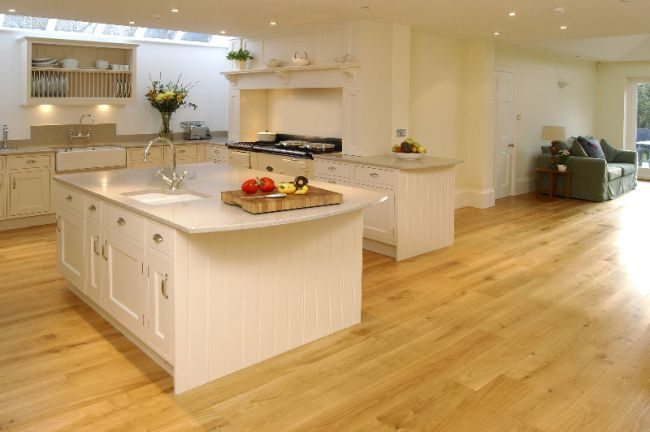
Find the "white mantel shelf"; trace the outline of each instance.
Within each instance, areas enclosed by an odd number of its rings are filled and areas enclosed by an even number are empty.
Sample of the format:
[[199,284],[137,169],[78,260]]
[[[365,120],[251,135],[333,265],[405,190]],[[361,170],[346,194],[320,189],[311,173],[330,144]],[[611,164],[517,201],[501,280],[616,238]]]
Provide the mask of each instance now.
[[220,72],[232,83],[235,85],[239,77],[254,75],[268,75],[273,74],[286,83],[290,81],[292,73],[300,72],[319,71],[334,71],[338,70],[352,81],[356,80],[359,69],[358,63],[342,63],[340,64],[317,65],[299,66],[292,66],[235,71]]

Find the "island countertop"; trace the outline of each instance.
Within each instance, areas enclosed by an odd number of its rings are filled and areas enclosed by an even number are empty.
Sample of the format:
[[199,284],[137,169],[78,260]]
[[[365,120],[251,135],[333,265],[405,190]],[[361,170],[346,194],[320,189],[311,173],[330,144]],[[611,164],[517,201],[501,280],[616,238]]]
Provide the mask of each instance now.
[[[208,195],[208,198],[172,204],[155,205],[143,204],[125,195],[132,192],[158,191],[169,188],[155,176],[156,168],[124,169],[83,173],[58,175],[53,178],[59,183],[92,195],[166,225],[187,233],[200,233],[243,230],[315,220],[363,209],[381,202],[388,198],[384,195],[371,191],[314,181],[309,182],[315,186],[343,193],[343,203],[334,205],[254,215],[248,213],[237,207],[226,204],[221,201],[221,191],[238,190],[242,182],[248,178],[261,177],[268,173],[209,163],[180,165],[178,171],[187,170],[191,173],[181,184],[181,190]],[[273,175],[275,182],[291,179],[285,176]]]
[[355,156],[338,153],[329,154],[325,153],[323,154],[314,155],[314,159],[319,159],[337,162],[352,163],[364,165],[402,170],[414,170],[434,168],[445,168],[452,167],[463,162],[462,160],[456,159],[427,156],[417,160],[400,159],[390,154],[370,156]]

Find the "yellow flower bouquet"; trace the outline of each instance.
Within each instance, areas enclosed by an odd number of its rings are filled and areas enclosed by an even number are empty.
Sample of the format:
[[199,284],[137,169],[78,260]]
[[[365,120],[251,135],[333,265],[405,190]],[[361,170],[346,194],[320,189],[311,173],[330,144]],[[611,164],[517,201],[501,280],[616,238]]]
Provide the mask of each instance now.
[[151,105],[161,113],[162,119],[162,125],[160,131],[159,136],[167,138],[171,140],[173,135],[170,125],[171,115],[180,108],[185,107],[196,109],[197,105],[187,100],[188,93],[195,83],[191,83],[186,85],[180,83],[181,75],[176,82],[162,82],[162,79],[156,80],[150,80],[150,85],[145,96]]

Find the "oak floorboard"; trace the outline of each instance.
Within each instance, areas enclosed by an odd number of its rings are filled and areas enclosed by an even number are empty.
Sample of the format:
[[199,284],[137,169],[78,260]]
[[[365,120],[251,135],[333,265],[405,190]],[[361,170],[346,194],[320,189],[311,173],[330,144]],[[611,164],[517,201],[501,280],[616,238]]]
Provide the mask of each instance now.
[[650,430],[650,264],[646,250],[649,242],[650,184],[641,182],[637,190],[611,202],[593,203],[576,200],[536,200],[533,194],[499,200],[494,208],[482,210],[467,208],[456,211],[456,240],[454,246],[397,263],[381,255],[364,252],[363,307],[361,324],[245,369],[176,397],[170,376],[68,290],[56,267],[56,237],[53,225],[0,233],[0,430],[15,431],[429,431],[629,432]]

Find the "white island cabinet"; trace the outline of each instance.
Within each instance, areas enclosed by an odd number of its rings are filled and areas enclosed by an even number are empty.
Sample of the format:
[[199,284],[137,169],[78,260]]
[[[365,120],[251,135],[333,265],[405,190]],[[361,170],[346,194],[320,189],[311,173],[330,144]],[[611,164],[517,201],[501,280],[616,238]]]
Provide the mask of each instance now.
[[344,202],[338,205],[258,215],[253,215],[220,202],[220,191],[238,188],[244,179],[263,174],[217,164],[207,163],[192,166],[193,176],[182,185],[186,192],[195,193],[199,199],[175,204],[152,205],[133,200],[132,194],[161,188],[154,179],[155,169],[148,168],[62,175],[57,177],[57,200],[59,267],[72,290],[174,376],[175,393],[180,393],[245,367],[358,323],[361,318],[361,289],[363,210],[386,200],[386,195],[342,186],[320,185],[344,194]]

